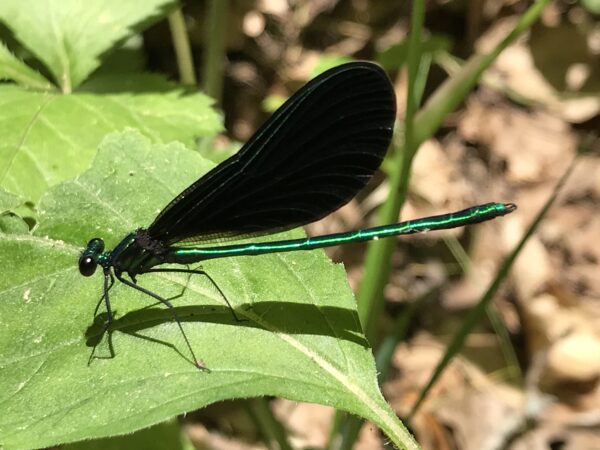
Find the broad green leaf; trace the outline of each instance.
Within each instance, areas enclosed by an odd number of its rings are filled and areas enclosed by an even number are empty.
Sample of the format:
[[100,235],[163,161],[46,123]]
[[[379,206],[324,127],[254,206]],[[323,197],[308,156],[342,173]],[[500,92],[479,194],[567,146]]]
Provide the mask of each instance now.
[[132,94],[169,92],[177,89],[177,85],[167,79],[162,75],[154,73],[145,73],[142,72],[133,74],[116,73],[102,74],[98,77],[96,74],[81,85],[79,92],[84,92],[102,94],[127,93]]
[[8,192],[0,188],[0,213],[3,213],[7,211],[13,210],[19,206],[23,204],[23,200],[19,197]]
[[10,212],[6,212],[4,213],[0,213],[0,233],[9,234],[21,234],[29,232],[29,226],[22,218],[15,214]]
[[96,147],[107,133],[134,127],[155,142],[167,142],[178,140],[193,148],[198,137],[212,136],[222,129],[220,118],[211,106],[214,101],[200,93],[189,94],[181,88],[159,93],[125,93],[101,96],[87,93],[64,95],[24,91],[13,85],[3,85],[0,89],[0,187],[30,200],[37,201],[43,192],[50,186],[77,175],[90,166]]
[[[210,260],[202,264],[244,321],[236,321],[215,288],[205,277],[163,273],[138,275],[138,284],[171,299],[193,347],[210,372],[194,367],[181,335],[168,310],[117,281],[109,296],[117,317],[111,332],[103,335],[101,319],[93,323],[91,315],[101,295],[102,273],[84,279],[78,272],[77,261],[85,241],[96,236],[104,238],[109,249],[136,227],[148,225],[159,210],[213,164],[178,144],[154,145],[134,131],[106,137],[91,168],[76,179],[51,188],[40,203],[40,222],[33,235],[0,235],[0,265],[15,269],[0,276],[0,396],[4,410],[0,417],[0,439],[5,447],[43,447],[55,444],[129,433],[219,400],[270,395],[333,406],[357,414],[379,425],[398,447],[412,442],[379,391],[373,357],[360,328],[355,305],[342,265],[332,264],[321,251]],[[270,238],[301,237],[298,230]]]
[[23,200],[17,196],[0,189],[0,233],[11,234],[21,234],[29,232],[29,227],[25,221],[14,212],[14,210],[23,204]]
[[81,90],[82,86],[90,80],[99,76],[112,75],[118,75],[122,83],[132,75],[140,76],[147,68],[147,56],[142,34],[135,34],[127,39],[124,43],[116,48],[104,58],[101,66],[96,70],[79,86],[77,90]]
[[131,35],[168,14],[169,9],[177,3],[173,0],[134,0],[125,2],[118,0],[88,0],[84,2],[77,0],[1,0],[0,5],[0,19],[14,34],[18,40],[44,63],[63,92],[69,93],[79,85],[93,71],[100,65],[102,56]]
[[36,71],[29,67],[9,51],[9,50],[0,40],[0,79],[9,80],[14,81],[23,86],[43,90],[47,90],[52,89],[52,84]]

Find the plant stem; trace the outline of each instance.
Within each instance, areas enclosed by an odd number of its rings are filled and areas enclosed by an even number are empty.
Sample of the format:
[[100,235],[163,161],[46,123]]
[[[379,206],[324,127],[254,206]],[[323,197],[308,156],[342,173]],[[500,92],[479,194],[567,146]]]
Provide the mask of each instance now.
[[196,85],[196,79],[193,60],[189,38],[185,24],[184,17],[180,8],[179,8],[169,15],[168,20],[172,38],[181,82],[185,84]]
[[220,104],[222,88],[224,53],[224,36],[226,28],[226,20],[229,7],[229,0],[209,0],[208,11],[206,22],[206,27],[207,31],[206,40],[206,47],[203,62],[203,86],[205,93],[216,100]]

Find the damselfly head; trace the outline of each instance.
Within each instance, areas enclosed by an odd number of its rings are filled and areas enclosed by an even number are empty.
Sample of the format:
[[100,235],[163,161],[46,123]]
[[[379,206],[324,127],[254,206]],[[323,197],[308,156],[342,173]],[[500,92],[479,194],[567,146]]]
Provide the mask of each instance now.
[[92,238],[88,243],[85,250],[82,253],[79,260],[79,270],[82,275],[88,277],[94,274],[97,267],[99,258],[102,254],[105,248],[103,240],[99,238]]

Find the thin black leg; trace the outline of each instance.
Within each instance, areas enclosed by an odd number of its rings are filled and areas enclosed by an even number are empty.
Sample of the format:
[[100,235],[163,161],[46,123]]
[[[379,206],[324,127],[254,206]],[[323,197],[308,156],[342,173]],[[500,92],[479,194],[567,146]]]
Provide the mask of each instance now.
[[[96,306],[93,315],[94,319],[96,317],[98,310],[104,299],[106,306],[108,319],[109,323],[112,322],[113,317],[108,296],[108,293],[114,284],[114,278],[111,272],[104,272],[104,285],[103,294]],[[108,278],[110,278],[110,286],[108,283]]]
[[[108,332],[108,341],[109,351],[112,359],[114,356],[114,350],[111,335],[109,329],[110,324],[112,323],[114,318],[110,304],[109,297],[109,292],[115,283],[114,277],[109,270],[105,270],[104,275],[103,294],[97,304],[94,311],[93,317],[96,318],[99,308],[104,300],[107,312],[107,320],[102,331],[101,336]],[[95,352],[96,344],[88,360],[88,366],[90,365],[92,360],[96,357],[94,355]]]
[[196,274],[205,276],[215,288],[223,299],[229,308],[234,318],[238,322],[242,322],[248,319],[242,319],[238,317],[234,309],[225,295],[218,285],[210,275],[204,271],[199,269],[162,269],[150,269],[143,273],[155,273],[159,272],[170,273],[179,273]]
[[168,307],[173,316],[184,338],[186,344],[192,356],[195,366],[200,369],[207,369],[203,364],[196,356],[194,352],[186,334],[184,331],[179,318],[173,305],[167,300],[161,297],[153,292],[138,285],[124,278],[118,274],[116,274],[117,279],[122,282],[128,286],[154,298],[164,305]]

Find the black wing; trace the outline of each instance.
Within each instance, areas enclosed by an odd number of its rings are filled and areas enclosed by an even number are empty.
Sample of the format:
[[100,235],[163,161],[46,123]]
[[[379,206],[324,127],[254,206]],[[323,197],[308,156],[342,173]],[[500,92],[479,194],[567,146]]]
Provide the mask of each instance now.
[[200,241],[222,237],[264,233],[288,229],[318,220],[345,204],[363,188],[380,165],[391,139],[396,110],[395,94],[388,78],[381,68],[371,63],[363,62],[351,62],[327,71],[305,85],[271,116],[239,152],[217,166],[178,195],[158,216],[148,230],[151,237],[170,244],[180,241]]

